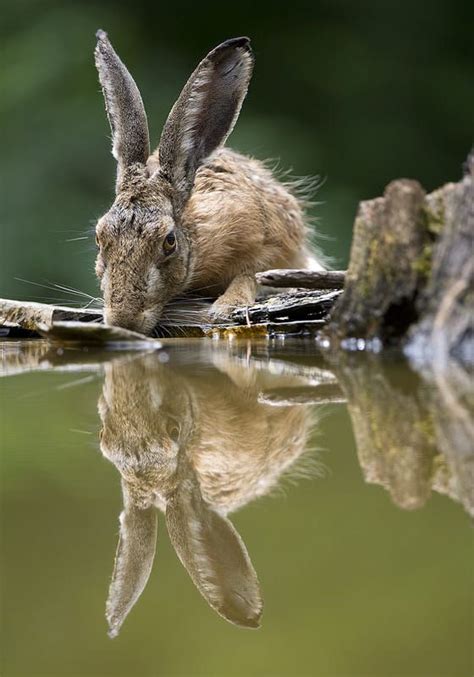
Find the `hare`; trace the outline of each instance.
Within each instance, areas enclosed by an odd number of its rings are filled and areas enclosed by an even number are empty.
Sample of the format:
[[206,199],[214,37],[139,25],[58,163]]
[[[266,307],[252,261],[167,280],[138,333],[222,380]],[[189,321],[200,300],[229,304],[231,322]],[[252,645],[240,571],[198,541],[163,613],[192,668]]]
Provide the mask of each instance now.
[[236,305],[252,304],[256,294],[255,272],[271,268],[307,267],[320,270],[324,268],[310,250],[303,203],[260,162],[222,147],[236,121],[248,88],[254,61],[248,37],[227,40],[211,51],[200,63],[190,77],[173,107],[164,126],[158,147],[151,155],[146,114],[137,85],[115,52],[105,32],[98,31],[95,58],[112,133],[113,155],[117,161],[116,196],[113,205],[96,225],[97,258],[96,269],[103,295],[105,322],[146,333],[152,332],[169,300],[191,291],[216,299],[210,310],[211,318],[225,318]]
[[[117,359],[106,365],[104,387],[98,404],[102,427],[100,445],[103,455],[115,465],[121,475],[124,506],[120,519],[120,535],[106,612],[110,635],[115,636],[145,587],[152,568],[156,548],[157,508],[165,513],[167,530],[175,551],[198,589],[213,609],[232,623],[252,629],[259,626],[262,609],[262,599],[258,580],[244,543],[226,515],[272,489],[282,475],[304,452],[313,420],[307,407],[274,407],[258,402],[259,389],[276,378],[252,368],[245,369],[223,355],[219,359],[219,368],[207,367],[205,373],[186,367],[187,353],[171,357],[169,364],[160,363],[154,353],[127,360]],[[291,384],[295,379],[278,377],[278,383]]]

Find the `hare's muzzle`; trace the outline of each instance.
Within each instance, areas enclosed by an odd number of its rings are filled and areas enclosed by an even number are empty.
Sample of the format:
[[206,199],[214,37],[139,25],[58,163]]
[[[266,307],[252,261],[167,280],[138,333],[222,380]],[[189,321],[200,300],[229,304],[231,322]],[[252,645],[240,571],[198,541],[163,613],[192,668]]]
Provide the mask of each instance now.
[[139,333],[150,334],[156,323],[158,313],[147,311],[133,312],[126,308],[120,308],[106,308],[104,312],[104,320],[107,325],[116,326],[134,331]]

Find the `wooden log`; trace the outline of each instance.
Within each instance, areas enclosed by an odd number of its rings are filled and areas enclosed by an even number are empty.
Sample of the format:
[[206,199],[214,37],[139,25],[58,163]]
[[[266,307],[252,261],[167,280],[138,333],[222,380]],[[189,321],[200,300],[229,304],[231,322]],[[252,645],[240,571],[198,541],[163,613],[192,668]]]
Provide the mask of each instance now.
[[464,179],[456,184],[448,184],[426,197],[427,216],[432,229],[439,231],[433,249],[431,260],[431,272],[426,286],[419,295],[416,304],[419,320],[409,329],[409,340],[406,350],[410,357],[419,363],[430,363],[438,369],[453,359],[472,365],[474,361],[474,336],[473,325],[474,303],[474,151],[468,160]]
[[310,320],[308,321],[278,322],[249,322],[248,324],[210,325],[204,329],[204,335],[213,338],[239,339],[296,337],[300,338],[307,337],[315,337],[324,326],[324,320]]
[[356,218],[350,260],[343,293],[333,308],[323,333],[327,347],[348,346],[352,338],[384,345],[410,346],[411,353],[419,358],[424,353],[433,362],[439,362],[442,352],[446,363],[451,357],[474,364],[474,334],[470,317],[474,303],[474,259],[472,255],[474,243],[474,159],[470,159],[466,176],[458,183],[451,183],[427,196],[418,182],[405,179],[394,181],[387,186],[383,197],[361,203]]
[[327,292],[305,291],[289,292],[273,296],[247,307],[236,308],[231,315],[231,320],[238,324],[284,323],[317,321],[324,320],[335,301],[342,292],[336,290]]
[[37,329],[41,335],[57,343],[68,345],[74,344],[115,347],[113,348],[127,347],[135,349],[149,348],[158,349],[163,346],[158,340],[124,328],[92,322],[69,321],[67,322],[55,322],[49,325],[38,324]]
[[301,269],[276,269],[257,273],[255,276],[258,283],[263,286],[280,287],[291,287],[321,290],[338,289],[342,289],[344,285],[345,275],[345,271],[316,271]]
[[[45,328],[54,326],[59,322],[72,322],[84,324],[101,322],[103,317],[102,311],[97,309],[70,308],[48,304],[4,299],[0,299],[0,338],[32,338],[42,336],[49,338],[53,338],[54,330],[48,333]],[[159,338],[192,337],[203,337],[205,333],[203,328],[195,325],[187,326],[184,318],[183,325],[158,327],[156,333]],[[76,324],[74,329],[78,342],[80,334],[84,337],[84,341],[88,342],[93,333],[98,338],[100,332],[95,328],[80,328]],[[108,335],[103,331],[101,341]],[[70,336],[73,328],[69,324]]]
[[19,326],[26,330],[37,331],[38,325],[51,325],[57,321],[68,321],[95,322],[102,319],[102,311],[94,309],[80,309],[70,308],[41,303],[28,302],[5,299],[0,299],[0,325],[4,325],[8,326],[15,325]]
[[419,264],[430,241],[430,236],[424,225],[424,206],[425,192],[417,181],[402,179],[388,184],[383,197],[361,203],[355,221],[349,268],[346,277],[344,292],[331,313],[327,335],[342,340],[351,337],[370,339],[376,337],[386,340],[403,336],[415,317],[414,298],[425,274]]

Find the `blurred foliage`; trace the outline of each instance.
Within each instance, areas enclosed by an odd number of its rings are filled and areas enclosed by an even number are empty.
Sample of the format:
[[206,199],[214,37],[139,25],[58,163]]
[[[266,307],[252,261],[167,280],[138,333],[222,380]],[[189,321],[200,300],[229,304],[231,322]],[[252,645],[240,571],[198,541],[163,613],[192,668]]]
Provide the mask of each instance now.
[[386,182],[401,175],[419,179],[428,190],[458,177],[473,138],[472,112],[474,108],[472,29],[474,22],[474,4],[468,0],[401,3],[393,1],[315,0],[311,3],[263,2],[203,2],[160,3],[148,0],[79,2],[55,0],[17,0],[3,3],[0,33],[3,49],[1,87],[3,166],[0,294],[11,297],[57,299],[58,293],[19,282],[16,278],[65,284],[96,294],[93,266],[94,250],[93,223],[113,198],[114,162],[110,154],[109,132],[92,57],[95,29],[104,27],[138,82],[147,108],[152,138],[156,142],[165,117],[196,62],[212,47],[227,37],[247,33],[252,39],[258,62],[249,95],[229,144],[260,158],[279,158],[281,168],[291,168],[296,175],[320,175],[326,180],[317,197],[322,203],[314,208],[324,249],[342,266],[347,262],[353,218],[358,201],[380,194]]

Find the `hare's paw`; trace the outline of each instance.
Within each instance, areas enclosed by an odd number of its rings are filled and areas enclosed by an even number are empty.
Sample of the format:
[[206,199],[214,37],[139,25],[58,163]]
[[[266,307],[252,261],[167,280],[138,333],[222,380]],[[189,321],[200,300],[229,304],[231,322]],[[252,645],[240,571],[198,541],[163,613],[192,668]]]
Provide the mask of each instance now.
[[224,323],[229,321],[232,313],[236,306],[233,304],[228,303],[226,299],[220,296],[212,305],[209,311],[209,316],[211,320],[214,324]]
[[210,315],[215,323],[228,321],[231,317],[233,311],[238,307],[247,306],[253,304],[255,300],[256,286],[254,275],[246,273],[238,275],[234,278],[226,290],[213,304],[210,309]]

